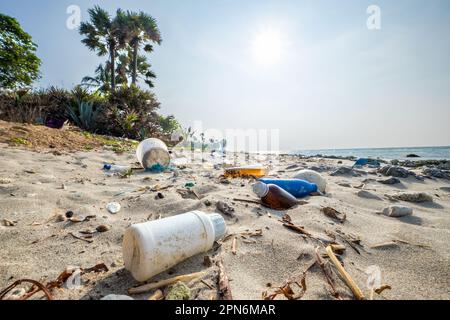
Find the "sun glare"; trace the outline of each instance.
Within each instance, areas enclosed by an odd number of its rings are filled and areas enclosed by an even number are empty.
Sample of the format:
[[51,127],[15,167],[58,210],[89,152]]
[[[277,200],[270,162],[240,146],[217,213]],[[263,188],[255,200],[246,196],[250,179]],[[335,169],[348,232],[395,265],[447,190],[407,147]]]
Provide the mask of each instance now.
[[282,52],[282,46],[281,35],[277,31],[270,29],[258,33],[252,44],[252,48],[253,54],[257,62],[264,65],[270,65],[274,64],[280,60]]

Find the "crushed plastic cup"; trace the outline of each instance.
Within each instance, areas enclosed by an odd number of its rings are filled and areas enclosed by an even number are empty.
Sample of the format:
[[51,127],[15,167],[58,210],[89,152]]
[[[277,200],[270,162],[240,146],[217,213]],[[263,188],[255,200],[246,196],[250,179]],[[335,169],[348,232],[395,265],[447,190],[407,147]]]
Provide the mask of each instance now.
[[170,161],[170,155],[167,147],[165,143],[158,139],[154,138],[150,138],[141,142],[137,148],[136,153],[137,158],[140,163],[144,169],[152,171],[156,168],[165,168],[169,167]]

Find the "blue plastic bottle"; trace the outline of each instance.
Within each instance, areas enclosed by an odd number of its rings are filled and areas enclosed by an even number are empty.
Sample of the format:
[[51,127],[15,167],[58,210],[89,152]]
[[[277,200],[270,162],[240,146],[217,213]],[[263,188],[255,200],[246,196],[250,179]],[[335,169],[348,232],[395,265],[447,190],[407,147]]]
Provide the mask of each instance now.
[[309,195],[314,192],[318,191],[317,185],[304,180],[296,179],[277,179],[263,178],[258,180],[266,184],[273,184],[278,186],[288,192],[292,195],[297,198],[301,198]]

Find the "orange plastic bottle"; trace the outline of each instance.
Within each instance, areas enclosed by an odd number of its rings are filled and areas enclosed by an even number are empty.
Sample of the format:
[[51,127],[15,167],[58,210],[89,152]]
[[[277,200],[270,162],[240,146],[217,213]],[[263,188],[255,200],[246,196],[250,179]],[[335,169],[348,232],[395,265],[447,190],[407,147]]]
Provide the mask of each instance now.
[[291,208],[299,203],[297,199],[289,193],[276,185],[270,184],[265,184],[261,182],[257,182],[253,187],[253,190],[258,197],[260,197],[263,204],[264,205],[272,209],[279,210],[285,210]]
[[252,176],[256,178],[260,178],[265,176],[266,174],[266,168],[260,165],[252,165],[248,166],[238,167],[229,168],[225,169],[225,176],[228,177],[233,177]]

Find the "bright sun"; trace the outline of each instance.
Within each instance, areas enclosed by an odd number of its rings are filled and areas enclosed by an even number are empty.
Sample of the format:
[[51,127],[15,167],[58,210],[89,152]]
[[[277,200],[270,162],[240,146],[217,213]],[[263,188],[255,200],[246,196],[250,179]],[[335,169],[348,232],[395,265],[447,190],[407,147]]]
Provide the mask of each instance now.
[[258,63],[265,65],[270,65],[274,64],[280,60],[282,52],[282,43],[280,34],[276,30],[269,29],[259,33],[254,40],[252,44],[252,48],[253,54]]

